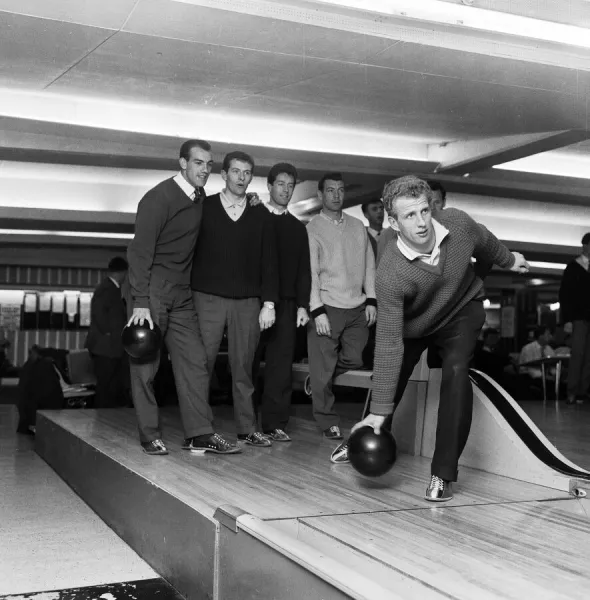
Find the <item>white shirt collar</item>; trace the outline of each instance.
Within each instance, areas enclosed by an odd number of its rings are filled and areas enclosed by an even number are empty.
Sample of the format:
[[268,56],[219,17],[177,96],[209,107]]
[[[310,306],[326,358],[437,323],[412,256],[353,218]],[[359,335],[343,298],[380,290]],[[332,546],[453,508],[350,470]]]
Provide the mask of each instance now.
[[590,259],[582,253],[576,260],[584,269],[588,271],[590,266]]
[[109,276],[108,278],[109,278],[118,289],[120,289],[120,284],[113,278]]
[[335,220],[330,217],[322,210],[321,209],[320,214],[323,218],[327,220],[333,224],[339,226],[339,225],[343,225],[345,221],[345,214],[343,211],[341,218],[337,220]]
[[182,175],[180,171],[173,179],[191,200],[193,200],[195,196],[196,190]]
[[220,191],[220,197],[221,201],[224,207],[229,208],[236,206],[241,208],[244,207],[247,200],[246,196],[237,201],[230,200],[225,194],[224,191]]
[[380,231],[374,230],[373,228],[369,227],[368,228],[368,232],[374,239],[378,239],[383,231],[383,229]]
[[448,235],[449,231],[434,219],[432,219],[432,222],[435,234],[435,245],[431,253],[421,253],[408,246],[403,240],[401,236],[397,235],[397,245],[401,253],[410,261],[418,259],[429,258],[433,259],[439,255],[441,242]]
[[279,215],[283,215],[289,212],[287,207],[277,207],[273,206],[269,203],[266,203],[264,206],[273,214]]

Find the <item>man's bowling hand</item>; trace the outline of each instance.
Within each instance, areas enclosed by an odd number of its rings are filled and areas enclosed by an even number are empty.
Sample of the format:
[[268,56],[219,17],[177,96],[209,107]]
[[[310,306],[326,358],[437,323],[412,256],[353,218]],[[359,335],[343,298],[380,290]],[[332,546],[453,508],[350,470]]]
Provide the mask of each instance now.
[[274,325],[275,321],[275,309],[267,306],[263,306],[259,314],[259,325],[262,332]]
[[351,433],[363,427],[368,426],[372,427],[375,433],[375,434],[379,434],[382,427],[387,417],[383,416],[370,414],[361,421],[353,426]]
[[376,323],[377,315],[377,309],[376,307],[371,305],[367,305],[365,309],[365,313],[367,322],[367,326],[370,327]]
[[132,315],[127,324],[128,327],[132,324],[136,324],[143,325],[145,320],[149,325],[150,329],[154,329],[154,325],[149,308],[134,308]]
[[309,322],[309,317],[306,309],[302,307],[300,307],[297,311],[297,316],[296,321],[297,327],[304,326]]
[[514,272],[521,273],[521,274],[528,273],[529,269],[529,265],[528,263],[522,254],[517,252],[512,252],[515,259],[514,265],[509,269]]
[[327,314],[319,314],[315,319],[316,331],[319,336],[324,336],[331,337],[331,328],[329,320]]

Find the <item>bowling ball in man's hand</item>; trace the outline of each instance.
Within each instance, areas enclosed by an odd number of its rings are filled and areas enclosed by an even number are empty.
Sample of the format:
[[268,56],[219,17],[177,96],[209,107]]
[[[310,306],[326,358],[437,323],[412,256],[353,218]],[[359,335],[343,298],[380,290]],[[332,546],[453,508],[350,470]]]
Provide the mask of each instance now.
[[122,340],[123,346],[127,354],[131,357],[138,360],[148,359],[154,357],[160,349],[162,341],[162,336],[161,331],[158,326],[154,324],[154,328],[150,329],[149,324],[145,321],[143,325],[135,324],[128,325],[123,329],[122,336]]
[[396,460],[397,450],[396,441],[390,431],[381,428],[380,434],[376,434],[371,426],[364,426],[353,432],[350,436],[348,443],[348,456],[351,464],[360,474],[371,477],[378,477],[388,472],[392,467]]

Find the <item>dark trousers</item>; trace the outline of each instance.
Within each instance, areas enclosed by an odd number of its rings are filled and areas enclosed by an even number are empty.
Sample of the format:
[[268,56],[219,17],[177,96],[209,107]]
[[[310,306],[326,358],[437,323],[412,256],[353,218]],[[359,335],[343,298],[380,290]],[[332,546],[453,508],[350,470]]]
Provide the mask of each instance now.
[[333,378],[346,371],[360,368],[364,365],[362,356],[369,334],[365,312],[365,305],[350,309],[343,309],[326,306],[326,312],[331,326],[331,336],[319,336],[316,331],[315,320],[311,319],[308,328],[308,341],[309,373],[312,395],[313,415],[321,429],[325,430],[339,424],[339,417],[334,408],[335,399],[332,387]]
[[[174,374],[185,438],[213,433],[212,423],[213,417],[208,401],[209,379],[205,349],[201,338],[190,287],[152,280],[150,284],[150,309],[153,320],[161,329],[170,357]],[[148,362],[130,361],[132,395],[139,425],[140,438],[142,442],[151,441],[162,437],[158,406],[155,397],[153,383],[159,367],[160,357],[159,352],[156,358]]]
[[[426,348],[431,347],[439,356],[442,362],[442,373],[435,447],[431,470],[432,474],[449,481],[457,481],[458,462],[468,439],[471,425],[473,400],[472,386],[469,377],[469,368],[475,349],[478,336],[485,321],[485,312],[481,301],[473,300],[457,313],[451,321],[430,336],[416,339],[404,339],[404,356],[394,400],[395,407],[399,404],[414,368]],[[384,426],[391,429],[393,414],[387,420]]]
[[567,391],[568,396],[581,396],[588,393],[590,385],[590,321],[577,320],[573,322],[573,328],[571,342],[571,355],[568,374]]
[[198,316],[200,329],[207,357],[208,373],[212,375],[224,330],[227,325],[228,355],[232,378],[232,391],[234,406],[234,411],[238,434],[249,434],[256,430],[256,420],[253,402],[254,387],[252,373],[253,363],[260,335],[259,319],[260,303],[259,298],[232,299],[199,292],[192,292]]
[[93,354],[92,356],[94,371],[96,378],[96,391],[94,401],[94,408],[111,408],[124,406],[126,403],[125,369],[127,368],[127,361],[122,357],[110,357],[100,356]]
[[254,381],[256,385],[260,361],[264,357],[265,362],[264,377],[264,385],[262,394],[256,394],[260,401],[260,407],[262,426],[263,431],[270,431],[278,428],[285,429],[288,423],[290,411],[292,392],[292,367],[295,351],[297,328],[296,324],[297,312],[296,300],[292,299],[281,299],[276,308],[276,320],[274,325],[261,333],[260,339],[254,363]]

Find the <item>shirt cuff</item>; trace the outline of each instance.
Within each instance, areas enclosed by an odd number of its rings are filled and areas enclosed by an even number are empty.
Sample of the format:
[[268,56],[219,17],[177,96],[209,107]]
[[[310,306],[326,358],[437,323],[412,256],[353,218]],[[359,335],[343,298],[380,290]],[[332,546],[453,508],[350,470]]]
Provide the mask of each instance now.
[[326,314],[326,311],[325,306],[322,305],[315,309],[311,311],[311,317],[314,318],[314,319],[323,314]]
[[142,308],[149,309],[149,297],[135,297],[134,300],[133,307],[136,308]]
[[367,297],[366,300],[366,305],[369,306],[373,306],[377,307],[377,303],[376,298],[371,298]]
[[370,413],[377,416],[381,416],[386,417],[392,414],[394,410],[394,403],[376,405],[372,402],[370,408]]

